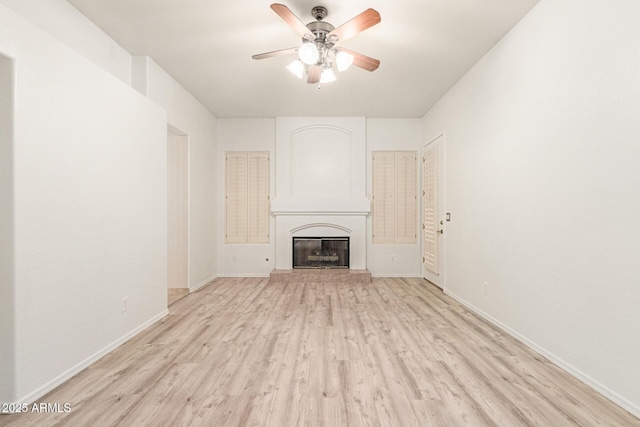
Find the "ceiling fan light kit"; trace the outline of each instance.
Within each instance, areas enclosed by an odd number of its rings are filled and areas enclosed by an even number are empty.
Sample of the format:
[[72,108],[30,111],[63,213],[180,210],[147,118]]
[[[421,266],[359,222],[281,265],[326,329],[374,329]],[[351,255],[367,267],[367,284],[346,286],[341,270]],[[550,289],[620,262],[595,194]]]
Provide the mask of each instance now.
[[344,71],[350,67],[353,63],[354,60],[354,56],[344,51],[339,51],[336,55],[336,63],[337,67],[340,72]]
[[304,42],[298,49],[298,55],[300,59],[304,64],[308,65],[312,65],[317,63],[320,57],[319,51],[314,42]]
[[304,64],[300,61],[296,60],[287,66],[288,70],[297,77],[300,78],[304,77],[305,69]]
[[339,72],[346,71],[352,64],[368,71],[374,71],[379,67],[380,61],[376,59],[340,47],[336,47],[338,43],[352,37],[361,32],[375,25],[381,21],[379,13],[373,9],[368,9],[341,26],[337,28],[323,20],[327,15],[327,9],[322,6],[317,6],[312,9],[312,14],[316,20],[306,25],[301,22],[287,7],[281,4],[273,3],[271,7],[292,29],[302,36],[302,43],[299,47],[286,49],[254,55],[252,59],[264,59],[272,57],[297,53],[298,58],[288,65],[287,69],[297,77],[301,79],[305,77],[309,84],[328,83],[336,80],[334,64]]

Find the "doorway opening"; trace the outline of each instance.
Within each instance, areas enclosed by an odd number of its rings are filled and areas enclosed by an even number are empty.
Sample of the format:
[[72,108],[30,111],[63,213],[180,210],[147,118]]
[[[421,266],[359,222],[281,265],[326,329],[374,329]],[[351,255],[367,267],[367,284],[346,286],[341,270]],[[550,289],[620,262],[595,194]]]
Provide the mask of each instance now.
[[167,136],[167,262],[168,306],[185,296],[189,293],[189,167],[189,140],[187,135],[169,126]]

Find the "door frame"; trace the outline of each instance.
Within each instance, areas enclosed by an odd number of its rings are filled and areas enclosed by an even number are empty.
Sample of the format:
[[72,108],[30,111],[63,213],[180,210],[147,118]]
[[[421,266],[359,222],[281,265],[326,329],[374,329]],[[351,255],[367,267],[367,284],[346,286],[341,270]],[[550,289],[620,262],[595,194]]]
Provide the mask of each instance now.
[[[167,146],[170,136],[181,138],[180,144],[185,144],[186,146],[186,198],[187,209],[186,218],[186,280],[186,289],[190,289],[191,277],[190,260],[191,262],[191,250],[190,246],[191,242],[191,158],[190,153],[191,147],[189,135],[175,127],[169,124],[167,126]],[[169,267],[170,259],[167,259],[167,268]],[[167,178],[169,172],[167,163]],[[169,244],[168,237],[167,235],[167,244]],[[167,227],[169,226],[169,222],[167,220]],[[169,278],[167,269],[167,279]],[[171,283],[167,283],[168,288]],[[169,233],[168,227],[166,232]]]
[[[445,273],[446,261],[445,257],[446,251],[446,237],[447,233],[446,229],[447,223],[445,219],[446,205],[446,161],[446,133],[444,130],[434,138],[429,139],[422,147],[421,155],[423,159],[426,148],[435,143],[440,144],[438,148],[438,215],[437,222],[442,221],[442,225],[438,224],[440,228],[445,231],[438,238],[438,275],[425,269],[422,259],[424,252],[424,233],[421,226],[421,267],[422,277],[444,290],[446,287],[446,277]],[[424,197],[423,197],[420,211],[421,225],[424,225]],[[424,167],[421,168],[421,184],[424,184]]]

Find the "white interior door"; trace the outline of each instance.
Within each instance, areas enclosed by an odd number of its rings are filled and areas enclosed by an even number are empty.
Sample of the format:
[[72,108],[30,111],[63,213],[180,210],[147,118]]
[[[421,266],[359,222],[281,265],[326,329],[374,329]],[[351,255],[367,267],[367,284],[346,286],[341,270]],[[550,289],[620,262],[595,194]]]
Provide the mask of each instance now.
[[167,179],[168,227],[167,231],[168,245],[168,265],[167,276],[168,288],[188,288],[188,164],[188,137],[169,131],[167,141]]
[[444,191],[443,167],[444,163],[444,134],[437,138],[423,147],[423,237],[422,263],[423,277],[442,288],[444,287],[444,277],[443,273],[444,259],[443,255],[444,239],[444,206],[442,202]]

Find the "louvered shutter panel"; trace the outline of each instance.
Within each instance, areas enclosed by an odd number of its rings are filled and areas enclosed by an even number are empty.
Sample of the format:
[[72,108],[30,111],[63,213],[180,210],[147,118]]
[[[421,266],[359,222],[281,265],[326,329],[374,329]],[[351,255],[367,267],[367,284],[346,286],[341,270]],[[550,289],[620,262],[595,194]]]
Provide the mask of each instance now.
[[247,242],[247,216],[248,208],[247,204],[248,182],[247,153],[229,152],[226,157],[226,229],[225,231],[227,243],[243,243]]
[[438,154],[437,147],[433,143],[429,148],[424,151],[423,166],[423,207],[424,211],[423,238],[423,263],[424,267],[435,274],[439,274],[438,245],[438,226],[437,222],[438,208],[438,184],[437,180],[438,176]]
[[394,181],[395,158],[393,152],[373,152],[373,159],[372,171],[373,179],[373,238],[372,240],[374,244],[392,244],[394,241],[395,204],[394,191],[395,186]]
[[265,152],[249,152],[248,157],[248,243],[269,243],[269,153]]
[[417,177],[416,172],[416,152],[395,152],[395,237],[394,241],[398,244],[407,244],[416,243],[417,236],[416,227],[417,222],[416,219],[417,199],[416,182]]

